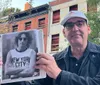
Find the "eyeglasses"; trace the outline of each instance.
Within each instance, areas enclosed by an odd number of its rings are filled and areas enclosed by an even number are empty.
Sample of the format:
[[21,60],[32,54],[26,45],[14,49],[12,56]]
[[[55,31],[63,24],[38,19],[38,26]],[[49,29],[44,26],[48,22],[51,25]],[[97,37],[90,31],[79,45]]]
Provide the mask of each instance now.
[[75,25],[80,28],[81,27],[87,22],[84,20],[79,20],[75,22],[67,22],[65,25],[66,28],[68,29],[72,29],[74,26]]
[[28,39],[26,38],[19,38],[20,42],[22,40],[26,41]]

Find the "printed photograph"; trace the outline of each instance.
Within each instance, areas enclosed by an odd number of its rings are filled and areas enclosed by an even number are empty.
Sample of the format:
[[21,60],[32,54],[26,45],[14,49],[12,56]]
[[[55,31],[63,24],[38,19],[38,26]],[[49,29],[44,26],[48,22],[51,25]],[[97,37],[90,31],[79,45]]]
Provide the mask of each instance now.
[[38,51],[39,47],[37,46],[39,46],[37,42],[38,40],[37,41],[38,37],[36,31],[37,30],[29,30],[31,31],[16,32],[17,33],[4,34],[2,37],[2,54],[3,64],[2,68],[3,66],[2,75],[2,80],[8,82],[6,81],[11,80],[11,82],[17,81],[21,81],[21,79],[23,80],[28,78],[32,78],[35,77],[33,78],[40,76],[40,70],[34,68],[36,60],[37,55],[36,57],[36,55]]

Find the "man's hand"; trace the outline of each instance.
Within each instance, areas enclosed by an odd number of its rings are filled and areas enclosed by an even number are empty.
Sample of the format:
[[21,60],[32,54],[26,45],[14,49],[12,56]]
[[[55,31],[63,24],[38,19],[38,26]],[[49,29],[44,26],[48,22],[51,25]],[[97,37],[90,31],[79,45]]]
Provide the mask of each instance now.
[[59,74],[61,71],[61,70],[57,65],[55,60],[54,57],[49,55],[50,54],[43,53],[38,53],[37,55],[39,56],[37,58],[38,62],[37,60],[35,68],[38,69],[43,69],[43,70],[47,72],[45,73],[47,73],[49,77],[56,79]]

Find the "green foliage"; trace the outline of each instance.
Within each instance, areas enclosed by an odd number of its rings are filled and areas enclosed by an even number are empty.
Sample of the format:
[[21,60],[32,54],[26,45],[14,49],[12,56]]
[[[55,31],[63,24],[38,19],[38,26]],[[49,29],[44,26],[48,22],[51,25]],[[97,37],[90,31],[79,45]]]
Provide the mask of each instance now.
[[0,11],[0,16],[3,17],[11,14],[20,12],[21,10],[17,8],[6,8],[6,9],[1,12]]
[[100,5],[100,0],[87,0],[87,3],[91,6],[97,5],[95,6]]
[[91,28],[91,30],[92,30],[90,35],[89,36],[89,40],[97,44],[100,44],[100,11],[94,11],[96,10],[92,9],[96,7],[97,9],[97,6],[100,6],[100,0],[87,0],[88,6],[89,8],[90,6],[91,12],[87,12],[87,16],[89,20],[89,24]]
[[87,15],[88,21],[89,19],[89,24],[91,28],[91,30],[92,30],[90,35],[89,36],[89,40],[97,44],[100,44],[100,12],[94,13],[96,12],[88,12]]
[[12,0],[0,0],[0,17],[3,17],[3,12],[2,14],[3,10],[4,10],[10,7],[12,2]]
[[2,11],[2,16],[6,16],[10,14],[20,12],[20,9],[16,8],[8,8]]

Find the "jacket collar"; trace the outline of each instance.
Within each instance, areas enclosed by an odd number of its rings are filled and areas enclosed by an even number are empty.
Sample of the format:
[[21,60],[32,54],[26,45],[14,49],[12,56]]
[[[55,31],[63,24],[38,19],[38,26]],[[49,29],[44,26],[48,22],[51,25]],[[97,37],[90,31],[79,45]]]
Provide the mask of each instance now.
[[[87,48],[89,52],[100,53],[100,45],[97,45],[92,43],[88,41]],[[62,52],[58,53],[55,55],[53,56],[57,56],[54,58],[57,60],[59,60],[63,58],[67,57],[69,48],[71,46],[68,47],[64,50]]]
[[88,46],[88,50],[91,52],[98,53],[100,53],[100,45],[97,45],[93,43],[89,42],[88,41],[88,45],[86,46]]

